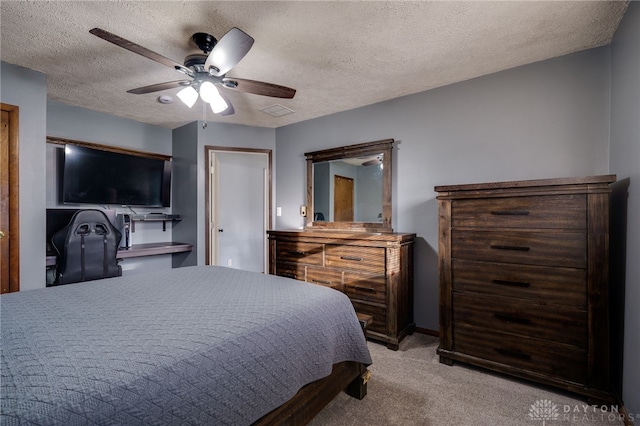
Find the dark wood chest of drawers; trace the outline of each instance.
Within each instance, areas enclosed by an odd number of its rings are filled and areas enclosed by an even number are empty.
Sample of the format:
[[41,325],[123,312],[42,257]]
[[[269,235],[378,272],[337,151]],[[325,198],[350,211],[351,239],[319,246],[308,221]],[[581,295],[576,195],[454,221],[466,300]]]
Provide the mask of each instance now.
[[336,231],[268,231],[270,245],[269,254],[271,274],[284,276],[312,283],[328,286],[345,293],[353,303],[356,312],[372,316],[373,320],[367,327],[367,337],[386,343],[390,349],[397,349],[400,341],[416,327],[413,318],[413,245],[416,234],[350,232]]
[[447,186],[437,186],[439,211],[440,343],[438,350],[441,362],[451,364],[456,360],[576,392],[598,401],[616,401],[611,392],[610,377],[608,263],[610,183],[615,182],[615,175],[602,176]]

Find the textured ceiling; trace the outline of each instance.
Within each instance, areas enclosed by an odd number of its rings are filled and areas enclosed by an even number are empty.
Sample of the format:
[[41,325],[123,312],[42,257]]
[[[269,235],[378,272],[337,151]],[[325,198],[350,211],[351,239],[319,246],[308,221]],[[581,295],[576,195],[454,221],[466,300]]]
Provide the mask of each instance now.
[[[4,1],[0,3],[1,60],[47,74],[48,99],[170,128],[204,118],[200,101],[190,110],[175,97],[176,89],[153,94],[137,95],[126,93],[131,88],[180,79],[184,76],[167,67],[113,45],[90,34],[89,30],[97,26],[181,63],[187,54],[199,52],[189,39],[194,32],[207,32],[219,39],[235,25],[256,39],[253,48],[227,76],[264,81],[298,89],[291,101],[225,90],[237,113],[227,117],[214,116],[208,109],[207,120],[273,128],[418,92],[525,64],[609,44],[628,5],[627,1],[498,1],[410,1],[295,1],[223,1]],[[278,103],[295,113],[274,118],[260,110]],[[171,95],[176,101],[166,106],[156,101],[159,94]]]

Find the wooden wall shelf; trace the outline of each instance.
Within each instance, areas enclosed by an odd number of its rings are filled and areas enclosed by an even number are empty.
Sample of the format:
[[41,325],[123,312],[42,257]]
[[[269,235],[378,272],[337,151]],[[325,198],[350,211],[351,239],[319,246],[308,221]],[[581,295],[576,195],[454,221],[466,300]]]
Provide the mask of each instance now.
[[[176,242],[162,242],[158,243],[133,244],[130,248],[120,248],[117,252],[117,258],[120,259],[158,255],[179,253],[192,251],[193,244]],[[52,267],[56,265],[57,261],[57,256],[46,256],[46,267]]]

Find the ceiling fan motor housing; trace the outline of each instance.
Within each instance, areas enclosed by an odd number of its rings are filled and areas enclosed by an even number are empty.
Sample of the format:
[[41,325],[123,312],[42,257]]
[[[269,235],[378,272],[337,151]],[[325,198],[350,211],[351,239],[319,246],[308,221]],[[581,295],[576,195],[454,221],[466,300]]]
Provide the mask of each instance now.
[[196,72],[200,71],[200,72],[204,71],[204,65],[207,59],[207,55],[198,53],[199,54],[192,54],[185,57],[184,64],[185,67],[194,69]]
[[210,53],[216,45],[218,41],[215,37],[207,33],[198,32],[192,35],[192,40],[198,47],[201,50],[206,54]]

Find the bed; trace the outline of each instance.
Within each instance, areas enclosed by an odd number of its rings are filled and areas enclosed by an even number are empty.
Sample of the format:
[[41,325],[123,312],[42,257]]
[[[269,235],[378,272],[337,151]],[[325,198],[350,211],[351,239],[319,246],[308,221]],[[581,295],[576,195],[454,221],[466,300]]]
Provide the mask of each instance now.
[[[339,291],[286,278],[214,266],[195,266],[1,295],[0,300],[2,366],[0,424],[73,425],[97,424],[104,425],[168,424],[238,425],[306,422],[348,384],[352,390],[366,382],[367,367],[371,360],[361,328],[349,299]],[[352,393],[364,396],[362,387]]]

